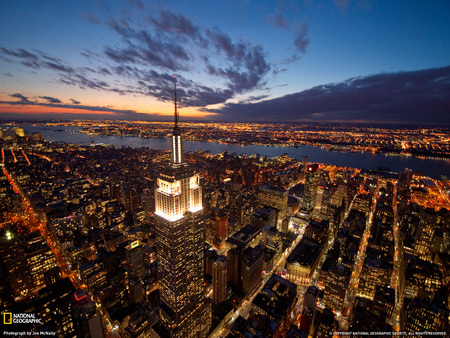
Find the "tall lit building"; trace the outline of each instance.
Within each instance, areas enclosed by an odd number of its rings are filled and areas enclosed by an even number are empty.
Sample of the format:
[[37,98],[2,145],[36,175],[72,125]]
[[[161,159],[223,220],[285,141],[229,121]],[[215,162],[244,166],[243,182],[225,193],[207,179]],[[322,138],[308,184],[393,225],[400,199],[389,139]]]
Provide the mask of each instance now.
[[172,337],[206,337],[210,327],[211,321],[210,305],[204,297],[203,278],[204,265],[203,255],[204,235],[202,211],[202,190],[199,184],[199,176],[184,162],[180,129],[178,125],[178,117],[176,93],[176,84],[175,86],[175,118],[173,130],[171,164],[162,171],[158,179],[155,194],[156,240],[159,280],[161,296],[161,319],[169,331]]
[[288,191],[282,188],[269,186],[270,185],[264,185],[260,187],[259,194],[259,201],[262,206],[267,206],[278,209],[278,222],[284,219],[286,215],[287,210],[288,198]]
[[227,300],[227,266],[226,257],[221,256],[213,263],[213,293],[212,297],[216,303],[220,303]]
[[317,191],[320,179],[320,172],[318,168],[317,164],[308,166],[306,174],[304,192],[304,196],[302,209],[306,211],[310,211],[314,208],[316,199]]

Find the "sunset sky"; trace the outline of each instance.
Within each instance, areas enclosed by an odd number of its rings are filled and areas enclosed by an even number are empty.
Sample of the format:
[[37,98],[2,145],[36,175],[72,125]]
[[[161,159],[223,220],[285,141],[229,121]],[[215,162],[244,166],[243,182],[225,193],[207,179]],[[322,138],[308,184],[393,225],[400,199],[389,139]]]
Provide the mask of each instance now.
[[223,121],[339,121],[438,124],[450,127],[450,1],[379,0],[281,1],[248,0],[188,1],[94,0],[78,1],[2,0],[0,7],[0,118],[97,118],[137,120],[164,119],[173,112],[173,79],[176,75],[181,118]]

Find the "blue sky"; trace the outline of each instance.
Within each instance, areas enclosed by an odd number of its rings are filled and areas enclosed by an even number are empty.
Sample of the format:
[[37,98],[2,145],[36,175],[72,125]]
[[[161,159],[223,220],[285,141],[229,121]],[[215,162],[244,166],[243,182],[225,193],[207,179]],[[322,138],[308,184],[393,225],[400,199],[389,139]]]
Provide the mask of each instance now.
[[29,0],[25,1],[1,1],[0,6],[0,27],[3,33],[0,39],[0,113],[5,117],[95,117],[133,119],[160,119],[172,113],[173,75],[177,75],[178,93],[182,116],[216,120],[254,120],[387,122],[450,123],[450,2],[345,0],[327,1],[139,1],[47,1]]

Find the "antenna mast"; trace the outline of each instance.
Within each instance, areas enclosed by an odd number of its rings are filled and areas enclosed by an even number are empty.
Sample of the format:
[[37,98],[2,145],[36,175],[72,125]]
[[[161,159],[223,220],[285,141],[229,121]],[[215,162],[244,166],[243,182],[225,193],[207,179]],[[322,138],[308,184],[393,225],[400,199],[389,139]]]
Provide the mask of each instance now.
[[175,124],[174,128],[178,128],[178,115],[177,104],[176,87],[176,76],[174,76],[174,104],[175,110],[174,112]]

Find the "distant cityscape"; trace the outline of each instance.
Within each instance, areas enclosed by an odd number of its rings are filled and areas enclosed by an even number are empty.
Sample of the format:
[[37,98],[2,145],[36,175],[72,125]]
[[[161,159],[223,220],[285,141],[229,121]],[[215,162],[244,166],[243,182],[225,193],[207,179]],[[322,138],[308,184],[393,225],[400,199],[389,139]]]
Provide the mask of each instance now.
[[[194,141],[217,142],[227,144],[272,146],[292,147],[304,145],[321,146],[333,151],[352,152],[386,153],[425,158],[450,158],[450,127],[424,127],[377,125],[338,123],[270,123],[194,122],[184,122],[179,124],[183,131],[184,139]],[[73,121],[58,121],[34,123],[34,125],[65,126],[79,126],[85,134],[108,136],[131,136],[143,138],[165,138],[171,131],[171,122],[149,122],[94,120],[75,120]],[[18,124],[12,121],[11,125]]]
[[215,154],[205,151],[183,152],[182,140],[215,142],[227,144],[296,147],[311,145],[341,152],[387,153],[405,156],[450,160],[450,132],[449,128],[373,127],[354,124],[220,123],[180,123],[176,122],[59,121],[45,122],[49,126],[77,126],[84,134],[148,138],[171,138],[172,150],[49,142],[39,133],[29,133],[16,123],[0,124],[1,165],[0,180],[0,300],[4,332],[32,332],[35,336],[85,337],[319,337],[428,335],[447,336],[449,331],[450,233],[450,180],[429,178],[411,169],[396,173],[382,168],[369,170],[316,163],[307,158],[297,159],[285,154],[274,158],[257,154],[240,155],[227,152]]

